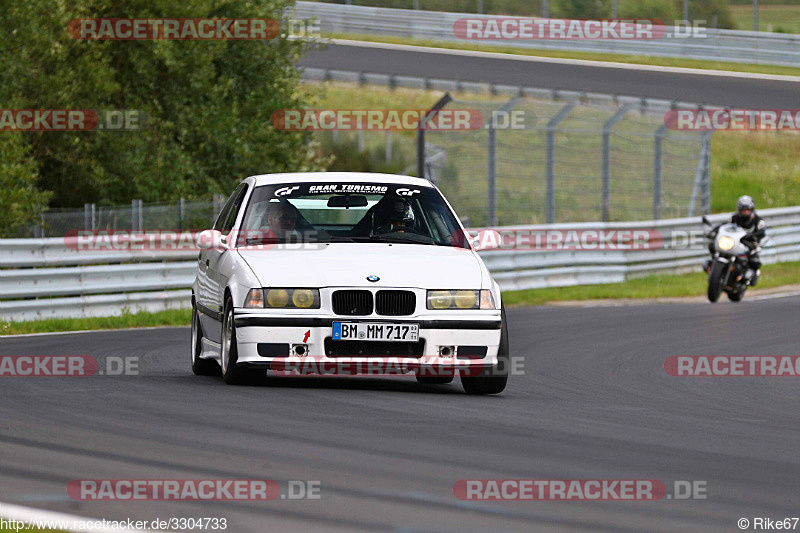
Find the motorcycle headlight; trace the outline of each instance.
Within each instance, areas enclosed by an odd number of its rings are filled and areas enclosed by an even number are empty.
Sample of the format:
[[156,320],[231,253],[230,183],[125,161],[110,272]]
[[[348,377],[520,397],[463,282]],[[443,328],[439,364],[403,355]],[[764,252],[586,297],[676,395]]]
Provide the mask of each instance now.
[[[269,308],[287,308],[316,309],[320,309],[320,297],[318,289],[296,288],[273,288],[269,289],[265,289],[264,307]],[[253,289],[253,291],[262,289]]]
[[717,245],[720,250],[726,251],[731,249],[734,247],[735,243],[733,239],[727,236],[720,236],[717,242]]
[[437,310],[468,309],[496,309],[493,298],[489,290],[429,290],[427,293],[427,309]]

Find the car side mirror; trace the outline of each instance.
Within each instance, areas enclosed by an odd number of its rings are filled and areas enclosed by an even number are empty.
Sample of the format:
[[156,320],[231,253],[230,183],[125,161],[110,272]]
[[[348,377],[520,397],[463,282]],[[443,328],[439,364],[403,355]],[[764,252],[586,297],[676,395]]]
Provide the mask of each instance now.
[[213,229],[209,229],[203,231],[198,234],[196,243],[198,248],[202,250],[214,249],[226,244],[226,240],[220,231]]

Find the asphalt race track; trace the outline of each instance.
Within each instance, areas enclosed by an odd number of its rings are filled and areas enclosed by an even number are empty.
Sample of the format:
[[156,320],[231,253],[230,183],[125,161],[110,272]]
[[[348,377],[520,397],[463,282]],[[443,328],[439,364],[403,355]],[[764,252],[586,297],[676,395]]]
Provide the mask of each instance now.
[[[139,375],[76,377],[1,377],[0,501],[87,516],[113,518],[226,517],[231,532],[343,530],[601,532],[640,531],[736,531],[739,517],[795,518],[800,512],[800,404],[797,377],[668,377],[662,365],[669,355],[790,355],[798,353],[798,297],[746,301],[739,304],[686,304],[580,308],[548,307],[508,310],[512,355],[523,357],[525,374],[514,376],[501,396],[473,397],[464,394],[459,383],[424,387],[409,379],[309,378],[270,378],[251,386],[225,386],[219,378],[194,376],[189,369],[189,328],[175,328],[0,338],[0,355],[92,355],[103,365],[107,357],[138,357]],[[71,479],[230,479],[319,480],[320,500],[253,502],[91,502],[70,500],[65,489]],[[706,482],[707,499],[644,501],[478,502],[456,500],[452,489],[456,480],[472,478],[597,479],[659,479],[671,490],[674,480]]]
[[556,63],[510,57],[477,57],[444,52],[435,53],[360,45],[331,44],[325,49],[312,51],[299,62],[301,66],[472,81],[479,81],[553,89],[588,91],[674,100],[681,102],[748,108],[797,108],[799,85],[797,81],[776,80],[728,76],[710,76],[705,73],[682,73],[568,63]]

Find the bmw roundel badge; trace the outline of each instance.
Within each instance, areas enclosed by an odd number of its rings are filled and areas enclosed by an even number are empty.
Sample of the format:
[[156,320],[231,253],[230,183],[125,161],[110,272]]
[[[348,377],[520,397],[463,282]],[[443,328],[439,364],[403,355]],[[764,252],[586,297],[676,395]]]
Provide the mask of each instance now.
[[368,275],[366,279],[371,282],[376,282],[380,280],[380,279],[378,276],[374,275]]

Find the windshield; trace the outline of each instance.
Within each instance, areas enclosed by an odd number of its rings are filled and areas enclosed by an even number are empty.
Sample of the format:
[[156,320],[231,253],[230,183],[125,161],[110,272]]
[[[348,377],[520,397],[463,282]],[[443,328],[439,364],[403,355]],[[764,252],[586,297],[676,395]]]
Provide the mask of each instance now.
[[468,244],[453,214],[438,191],[429,187],[382,183],[315,183],[267,184],[255,188],[247,206],[238,242],[240,246],[267,242],[388,242],[450,246],[468,248]]

